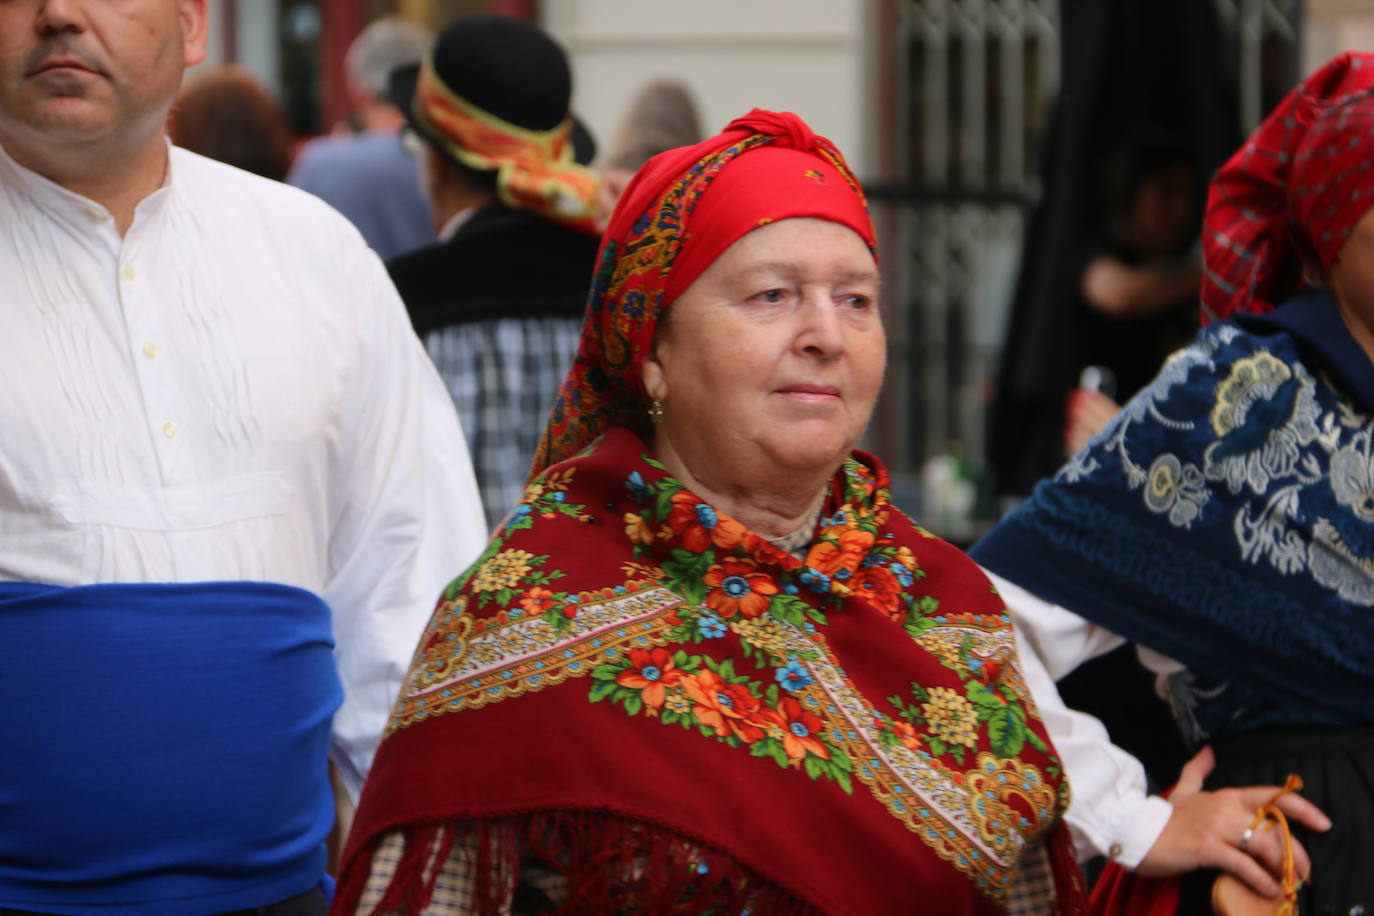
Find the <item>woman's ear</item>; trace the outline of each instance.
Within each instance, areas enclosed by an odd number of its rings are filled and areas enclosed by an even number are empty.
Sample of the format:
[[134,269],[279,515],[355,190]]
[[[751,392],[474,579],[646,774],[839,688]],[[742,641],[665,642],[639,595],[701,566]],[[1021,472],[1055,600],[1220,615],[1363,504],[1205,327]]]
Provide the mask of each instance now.
[[1303,279],[1306,284],[1311,287],[1324,289],[1328,286],[1326,274],[1312,258],[1303,257]]
[[663,365],[660,359],[661,344],[656,341],[653,348],[644,360],[642,368],[645,389],[650,398],[661,400],[667,396],[667,384]]

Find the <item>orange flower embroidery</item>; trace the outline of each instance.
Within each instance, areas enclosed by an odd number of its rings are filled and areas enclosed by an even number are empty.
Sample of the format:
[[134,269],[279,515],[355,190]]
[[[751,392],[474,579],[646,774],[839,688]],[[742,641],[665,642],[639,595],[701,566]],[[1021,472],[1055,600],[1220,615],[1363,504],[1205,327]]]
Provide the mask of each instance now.
[[899,607],[900,583],[890,569],[885,566],[877,565],[861,569],[852,584],[854,593],[863,596],[873,603],[888,617],[900,621],[902,614]]
[[739,545],[745,534],[744,526],[730,519],[721,517],[714,508],[685,491],[679,491],[672,496],[672,507],[667,518],[667,526],[673,531],[679,533],[684,548],[695,553],[701,553],[713,545],[724,550],[730,550]]
[[849,569],[852,573],[874,543],[874,535],[870,532],[854,528],[848,528],[839,533],[837,544],[827,540],[820,541],[813,545],[807,556],[806,565],[831,578],[841,569]]
[[732,733],[746,743],[757,741],[765,732],[755,724],[762,704],[742,685],[729,683],[707,668],[682,681],[682,688],[694,703],[693,713],[698,722],[715,730],[717,737],[725,737]]
[[777,593],[778,588],[769,575],[758,570],[754,560],[726,558],[706,571],[704,580],[708,588],[706,604],[722,617],[733,617],[737,614],[752,618],[760,616],[767,611],[770,596]]
[[901,744],[913,751],[918,751],[921,747],[921,739],[919,734],[911,723],[898,720],[892,723],[892,731]]
[[808,753],[826,759],[830,759],[830,753],[820,738],[822,723],[818,716],[806,711],[798,701],[790,696],[780,699],[777,710],[769,710],[770,725],[781,740],[787,756],[792,760],[802,760]]
[[521,607],[532,614],[541,614],[555,605],[554,592],[540,587],[535,587],[530,589],[520,601]]
[[625,687],[640,690],[643,702],[652,709],[657,710],[663,706],[667,687],[677,684],[684,676],[683,672],[677,669],[672,654],[662,648],[647,649],[630,649],[630,659],[632,667],[620,673],[616,678],[616,683]]

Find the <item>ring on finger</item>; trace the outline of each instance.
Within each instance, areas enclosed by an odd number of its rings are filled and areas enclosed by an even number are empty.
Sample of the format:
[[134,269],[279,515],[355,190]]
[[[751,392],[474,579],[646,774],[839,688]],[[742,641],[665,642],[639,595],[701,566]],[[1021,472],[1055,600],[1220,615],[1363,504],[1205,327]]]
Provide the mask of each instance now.
[[1248,844],[1254,835],[1254,831],[1253,827],[1247,827],[1240,838],[1239,844],[1239,848],[1244,849]]

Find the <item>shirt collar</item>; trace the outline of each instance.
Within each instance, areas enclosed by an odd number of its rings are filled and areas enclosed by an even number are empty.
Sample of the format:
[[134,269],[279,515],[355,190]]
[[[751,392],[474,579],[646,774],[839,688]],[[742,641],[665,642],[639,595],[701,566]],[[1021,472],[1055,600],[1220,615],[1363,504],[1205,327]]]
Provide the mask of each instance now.
[[1290,334],[1313,356],[1317,364],[1338,382],[1341,388],[1350,394],[1363,412],[1374,412],[1374,373],[1370,358],[1355,340],[1345,323],[1330,292],[1324,289],[1309,287],[1277,309],[1269,313],[1235,315],[1233,321],[1248,329],[1274,328]]
[[452,239],[457,232],[477,211],[478,207],[468,207],[453,215],[439,231],[437,238],[440,243],[445,243]]
[[[64,187],[52,180],[19,163],[0,145],[0,183],[12,186],[31,200],[41,209],[61,218],[78,229],[100,229],[112,223],[111,215],[104,206]],[[171,193],[175,164],[171,142],[165,139],[168,149],[167,170],[161,185],[137,205],[134,224],[148,217],[162,207]]]

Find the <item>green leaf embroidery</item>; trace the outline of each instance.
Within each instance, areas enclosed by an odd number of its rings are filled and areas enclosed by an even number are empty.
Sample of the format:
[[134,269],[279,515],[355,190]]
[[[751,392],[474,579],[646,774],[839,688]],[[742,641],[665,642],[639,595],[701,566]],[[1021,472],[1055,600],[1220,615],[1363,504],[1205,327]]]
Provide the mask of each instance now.
[[1025,724],[1012,708],[1004,707],[1000,713],[992,715],[987,721],[989,740],[993,752],[1002,758],[1011,758],[1018,755],[1026,741],[1028,730]]
[[593,684],[591,689],[589,698],[591,702],[598,702],[604,699],[614,692],[618,685],[613,681],[601,681]]
[[985,718],[987,714],[994,714],[1007,707],[999,695],[981,682],[976,680],[970,680],[964,683],[967,699],[979,710],[980,718]]

